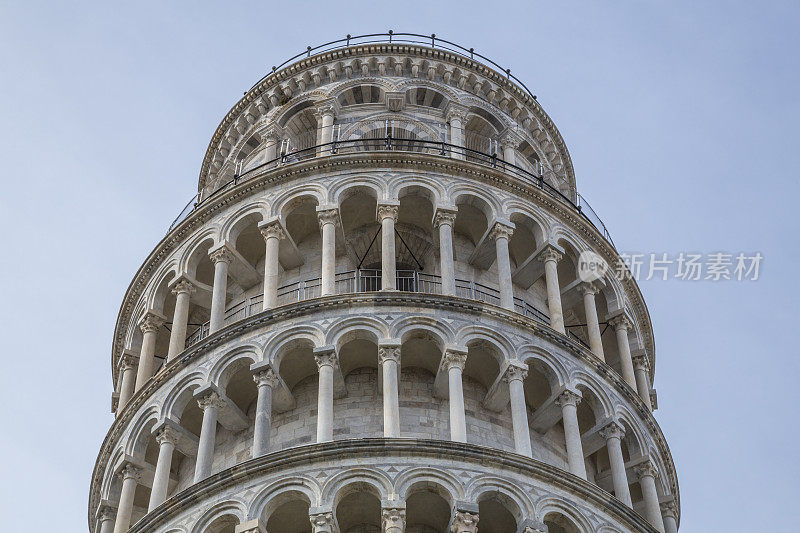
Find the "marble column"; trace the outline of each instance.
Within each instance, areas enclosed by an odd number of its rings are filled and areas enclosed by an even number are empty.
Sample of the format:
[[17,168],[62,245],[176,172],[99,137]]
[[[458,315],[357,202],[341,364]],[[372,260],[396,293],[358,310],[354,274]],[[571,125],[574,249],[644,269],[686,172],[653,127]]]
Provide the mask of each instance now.
[[382,533],[404,533],[406,524],[406,510],[402,507],[382,507]]
[[449,395],[449,407],[451,440],[458,442],[466,442],[466,430],[465,411],[463,391],[462,375],[466,362],[468,352],[449,348],[445,350],[443,365],[448,373]]
[[138,483],[141,477],[141,468],[131,463],[127,463],[122,469],[119,475],[122,479],[122,485],[119,503],[113,533],[124,533],[128,531],[131,523],[135,491]]
[[633,362],[636,385],[636,389],[639,396],[645,404],[650,412],[652,410],[652,405],[650,396],[649,373],[650,368],[649,361],[645,353],[633,357]]
[[170,476],[171,462],[178,438],[178,431],[174,428],[166,423],[156,430],[156,440],[159,446],[159,451],[148,508],[148,512],[153,510],[166,500]]
[[399,389],[399,375],[401,352],[401,347],[398,345],[381,345],[378,349],[379,363],[381,367],[383,382],[383,402],[384,424],[384,436],[388,438],[395,438],[400,436]]
[[323,347],[314,349],[314,355],[319,371],[317,429],[317,442],[325,442],[333,439],[333,403],[334,373],[335,369],[338,364],[338,357],[333,347]]
[[165,322],[164,317],[152,311],[147,311],[138,324],[143,334],[142,343],[139,358],[138,370],[136,376],[135,391],[137,391],[153,376],[154,357],[158,331]]
[[527,376],[527,365],[520,363],[512,363],[508,366],[504,379],[508,383],[515,445],[515,451],[519,454],[531,457],[532,453],[529,427],[528,422],[528,413],[523,384],[524,380]]
[[184,350],[187,335],[188,319],[191,294],[196,291],[195,286],[189,281],[185,279],[179,279],[173,286],[171,290],[176,297],[172,326],[167,357],[167,362],[171,361]]
[[547,294],[547,301],[550,317],[550,323],[552,328],[562,334],[566,335],[563,314],[561,297],[559,280],[558,279],[557,264],[563,257],[563,255],[551,247],[548,247],[541,256],[541,260],[544,262],[545,278]]
[[665,531],[665,533],[678,533],[677,520],[677,507],[674,501],[661,502],[661,508]]
[[478,533],[478,528],[479,517],[478,513],[472,513],[464,511],[457,511],[454,514],[450,531],[453,533]]
[[624,428],[614,421],[601,430],[601,435],[606,441],[607,448],[611,470],[615,496],[627,506],[632,507],[631,497],[621,445],[621,440],[624,435]]
[[501,307],[514,311],[514,299],[509,250],[509,241],[513,232],[513,227],[498,222],[495,224],[490,236],[495,240],[496,250],[496,259],[499,289],[500,293],[500,303]]
[[467,108],[463,106],[451,103],[446,112],[446,120],[450,127],[450,142],[452,151],[451,156],[456,159],[465,159],[465,152],[458,149],[464,147],[464,128],[467,117]]
[[116,508],[105,502],[100,504],[95,515],[97,523],[97,530],[100,533],[113,533],[116,515]]
[[266,251],[265,252],[265,265],[264,282],[263,311],[277,307],[277,292],[279,283],[280,273],[279,254],[280,242],[286,235],[279,221],[275,220],[273,221],[259,224],[260,231],[265,240]]
[[508,131],[500,140],[502,152],[502,157],[505,162],[511,165],[516,165],[516,148],[521,143],[522,139],[517,134],[512,131]]
[[586,319],[586,324],[591,352],[600,360],[605,361],[598,317],[595,302],[595,295],[600,291],[594,283],[584,283],[578,288],[583,296],[583,300]]
[[661,533],[665,533],[665,531],[655,480],[657,472],[653,464],[649,460],[636,466],[635,471],[639,479],[645,506],[645,512],[647,520]]
[[317,211],[322,237],[321,283],[321,296],[336,294],[335,283],[336,252],[335,245],[335,234],[339,216],[337,208],[321,209]]
[[577,393],[567,390],[562,393],[558,398],[557,403],[562,407],[562,415],[568,460],[569,471],[573,474],[584,479],[587,479],[580,432],[577,415],[577,406],[581,398]]
[[214,266],[214,275],[210,316],[209,335],[224,327],[225,310],[227,294],[228,268],[233,259],[233,255],[226,247],[220,247],[210,252],[209,256]]
[[455,270],[453,250],[453,227],[456,216],[456,211],[442,208],[437,208],[434,218],[434,227],[438,228],[439,234],[439,245],[440,267],[442,294],[452,296],[456,294],[455,285]]
[[382,290],[396,290],[396,265],[395,224],[397,220],[399,212],[399,205],[395,204],[378,205],[377,212],[377,217],[381,225],[381,256],[382,278]]
[[220,397],[216,392],[210,391],[197,399],[199,407],[203,412],[202,424],[195,469],[194,482],[196,483],[208,477],[211,473],[216,437],[218,415],[219,409],[222,405]]
[[127,351],[121,357],[119,365],[119,375],[121,380],[120,387],[120,392],[116,414],[118,417],[134,393],[137,370],[138,357]]
[[334,516],[332,512],[326,511],[327,512],[311,513],[309,516],[312,528],[312,533],[338,533],[338,530]]
[[282,137],[282,130],[274,124],[270,124],[258,130],[258,133],[264,145],[264,163],[265,163],[278,159],[278,147],[280,140]]
[[[321,145],[326,145],[332,141],[334,119],[335,121],[336,108],[334,102],[327,102],[317,107],[317,116],[319,123],[319,133],[318,138]],[[319,155],[331,153],[331,146],[323,146],[319,151]]]
[[618,346],[619,356],[622,374],[624,380],[629,386],[635,390],[637,389],[628,335],[631,324],[630,320],[623,314],[613,317],[609,322],[615,331]]
[[267,454],[269,450],[270,441],[272,410],[272,398],[273,390],[279,383],[279,377],[272,367],[267,367],[262,370],[255,371],[253,376],[258,388],[257,402],[254,427],[254,438],[252,452],[253,458]]

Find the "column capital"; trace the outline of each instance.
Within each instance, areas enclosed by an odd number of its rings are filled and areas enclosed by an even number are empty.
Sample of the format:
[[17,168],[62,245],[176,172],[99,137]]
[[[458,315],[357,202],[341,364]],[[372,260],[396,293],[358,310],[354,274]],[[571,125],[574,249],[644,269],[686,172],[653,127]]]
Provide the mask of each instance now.
[[392,218],[396,222],[398,218],[399,212],[399,203],[379,203],[377,206],[377,219],[382,222],[386,218]]
[[270,364],[262,368],[253,370],[253,378],[258,387],[267,386],[274,388],[279,384],[280,380],[278,374]]
[[331,98],[321,102],[317,104],[315,111],[318,117],[331,116],[335,117],[339,113],[340,107],[338,102],[335,98]]
[[280,221],[276,218],[274,219],[260,222],[258,225],[259,230],[265,240],[272,238],[283,239],[286,237],[286,233]]
[[208,255],[212,263],[215,265],[219,262],[223,262],[229,264],[234,260],[234,254],[229,248],[227,243],[222,243],[209,250]]
[[334,515],[332,511],[324,511],[326,512],[311,513],[309,516],[312,527],[312,533],[332,533],[336,532]]
[[443,356],[442,363],[445,369],[449,370],[452,368],[457,368],[462,371],[465,366],[468,354],[466,350],[454,347],[446,347]]
[[634,466],[634,470],[638,478],[641,479],[648,476],[654,478],[658,477],[658,472],[654,464],[650,459],[646,459],[646,460]]
[[313,348],[313,354],[318,368],[325,366],[330,366],[334,368],[338,367],[338,355],[334,346],[325,346],[321,347]]
[[336,227],[339,223],[339,211],[337,207],[329,207],[317,207],[317,213],[320,229],[322,229],[324,225],[328,224],[332,224]]
[[96,520],[101,522],[105,521],[112,520],[116,517],[117,507],[113,505],[106,500],[102,500],[97,509],[95,515]]
[[503,377],[504,381],[509,382],[516,380],[519,381],[523,381],[527,377],[528,373],[528,365],[520,362],[514,361],[510,361],[506,369]]
[[660,507],[662,512],[665,516],[670,517],[677,520],[677,504],[673,498],[668,500],[660,502]]
[[650,365],[649,360],[646,353],[640,352],[632,357],[633,367],[638,370],[643,370],[649,374],[650,369]]
[[578,392],[570,390],[565,390],[562,393],[561,392],[556,400],[557,404],[562,407],[569,405],[576,406],[579,404],[582,398]]
[[453,120],[458,120],[462,122],[462,126],[465,122],[469,114],[469,108],[461,104],[451,101],[447,106],[446,111],[445,109],[446,122],[450,123]]
[[508,223],[497,221],[495,221],[490,234],[490,237],[495,240],[502,238],[510,239],[514,231],[514,227],[513,223],[508,222]]
[[120,372],[124,372],[127,370],[137,367],[139,359],[138,355],[126,349],[121,356],[118,364]]
[[199,408],[203,411],[210,407],[220,408],[224,406],[224,402],[220,396],[217,392],[211,389],[206,389],[202,394],[196,397],[198,404]]
[[433,222],[434,227],[438,227],[442,225],[448,225],[453,226],[457,215],[457,208],[454,206],[450,207],[437,207],[434,215]]
[[590,282],[583,282],[577,285],[577,290],[581,295],[590,294],[593,296],[600,292],[600,288],[596,283]]
[[478,513],[472,513],[465,511],[456,511],[454,515],[450,531],[452,533],[477,533],[478,527],[479,517]]
[[391,533],[396,532],[401,532],[405,531],[406,519],[406,512],[404,507],[384,507],[382,510],[382,531]]
[[278,141],[283,138],[284,134],[283,129],[273,122],[269,122],[258,125],[256,128],[256,131],[263,141],[271,140]]
[[157,332],[163,324],[167,321],[166,317],[155,311],[151,310],[147,310],[138,322],[139,327],[142,333],[148,333]]
[[193,282],[183,275],[181,275],[173,281],[170,285],[170,289],[173,295],[177,295],[181,293],[186,293],[191,294],[196,292],[196,287]]
[[620,311],[614,315],[607,318],[607,322],[611,325],[614,330],[622,330],[626,331],[630,330],[632,326],[632,322],[631,320],[624,311]]
[[504,147],[508,147],[516,149],[522,142],[523,138],[518,132],[513,129],[506,129],[500,136],[498,140],[500,144]]
[[386,361],[392,361],[399,365],[401,360],[401,346],[398,344],[382,344],[384,345],[379,345],[378,350],[379,364],[382,365]]
[[160,447],[164,443],[168,442],[176,446],[180,436],[180,435],[177,429],[168,423],[165,423],[159,426],[155,432],[155,438]]
[[141,475],[143,471],[142,467],[133,463],[128,461],[124,464],[120,470],[118,475],[122,478],[123,481],[127,479],[132,479],[138,483],[141,479]]
[[544,262],[552,261],[556,263],[560,262],[564,255],[564,250],[551,243],[548,243],[543,246],[537,257],[538,260]]
[[611,422],[600,430],[600,435],[606,440],[613,438],[617,438],[621,440],[625,434],[625,430],[622,425],[615,421],[611,421]]

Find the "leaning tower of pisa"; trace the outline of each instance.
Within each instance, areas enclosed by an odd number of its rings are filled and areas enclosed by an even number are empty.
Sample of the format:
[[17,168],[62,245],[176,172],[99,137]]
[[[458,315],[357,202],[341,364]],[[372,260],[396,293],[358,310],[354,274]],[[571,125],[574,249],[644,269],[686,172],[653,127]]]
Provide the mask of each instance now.
[[307,50],[272,70],[237,101],[215,130],[202,162],[197,194],[140,267],[126,292],[116,324],[111,355],[115,419],[101,447],[90,484],[88,527],[92,532],[271,533],[501,533],[676,532],[680,509],[676,471],[665,438],[653,416],[654,339],[648,311],[636,282],[616,267],[585,276],[578,259],[592,254],[615,266],[620,257],[602,222],[578,193],[569,153],[558,130],[527,87],[507,70],[471,50],[433,36],[393,33],[352,37]]

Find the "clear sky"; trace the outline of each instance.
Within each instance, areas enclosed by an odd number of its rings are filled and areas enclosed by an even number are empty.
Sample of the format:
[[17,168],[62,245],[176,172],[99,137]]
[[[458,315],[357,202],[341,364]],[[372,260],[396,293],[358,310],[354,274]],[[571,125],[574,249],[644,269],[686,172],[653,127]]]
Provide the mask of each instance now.
[[6,532],[47,524],[61,531],[86,531],[88,482],[99,447],[111,422],[109,346],[121,299],[134,273],[196,188],[201,159],[217,123],[242,94],[273,65],[311,45],[353,34],[391,30],[430,33],[473,47],[512,69],[535,93],[560,130],[571,152],[579,188],[606,222],[620,250],[644,253],[762,252],[764,258],[758,282],[641,281],[655,328],[659,409],[656,414],[671,447],[678,470],[682,500],[682,532],[796,531],[800,522],[797,412],[798,332],[798,153],[798,2],[595,1],[581,2],[217,2],[13,2],[0,1],[0,152],[2,156],[0,214],[6,252],[0,256],[0,346],[3,393],[0,440],[0,513]]

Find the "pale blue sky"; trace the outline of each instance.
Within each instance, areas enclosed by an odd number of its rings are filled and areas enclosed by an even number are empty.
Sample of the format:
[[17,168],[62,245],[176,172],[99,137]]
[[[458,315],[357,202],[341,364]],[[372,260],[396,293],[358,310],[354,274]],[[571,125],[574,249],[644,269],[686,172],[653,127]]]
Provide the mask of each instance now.
[[798,2],[657,2],[653,1],[527,2],[357,2],[205,3],[201,2],[73,3],[0,1],[0,153],[2,157],[0,215],[6,248],[0,263],[3,412],[0,436],[0,511],[6,531],[26,531],[33,524],[48,524],[61,531],[86,531],[88,482],[99,446],[111,422],[109,353],[116,314],[131,277],[195,189],[201,160],[213,130],[230,107],[270,67],[310,45],[352,34],[389,30],[431,33],[475,48],[510,68],[533,90],[562,133],[572,155],[579,188],[605,220],[620,250],[647,252],[761,252],[765,257],[759,282],[641,282],[656,330],[658,419],[672,449],[681,483],[683,533],[760,530],[790,533],[800,524],[795,380],[798,373],[797,323],[798,199]]

